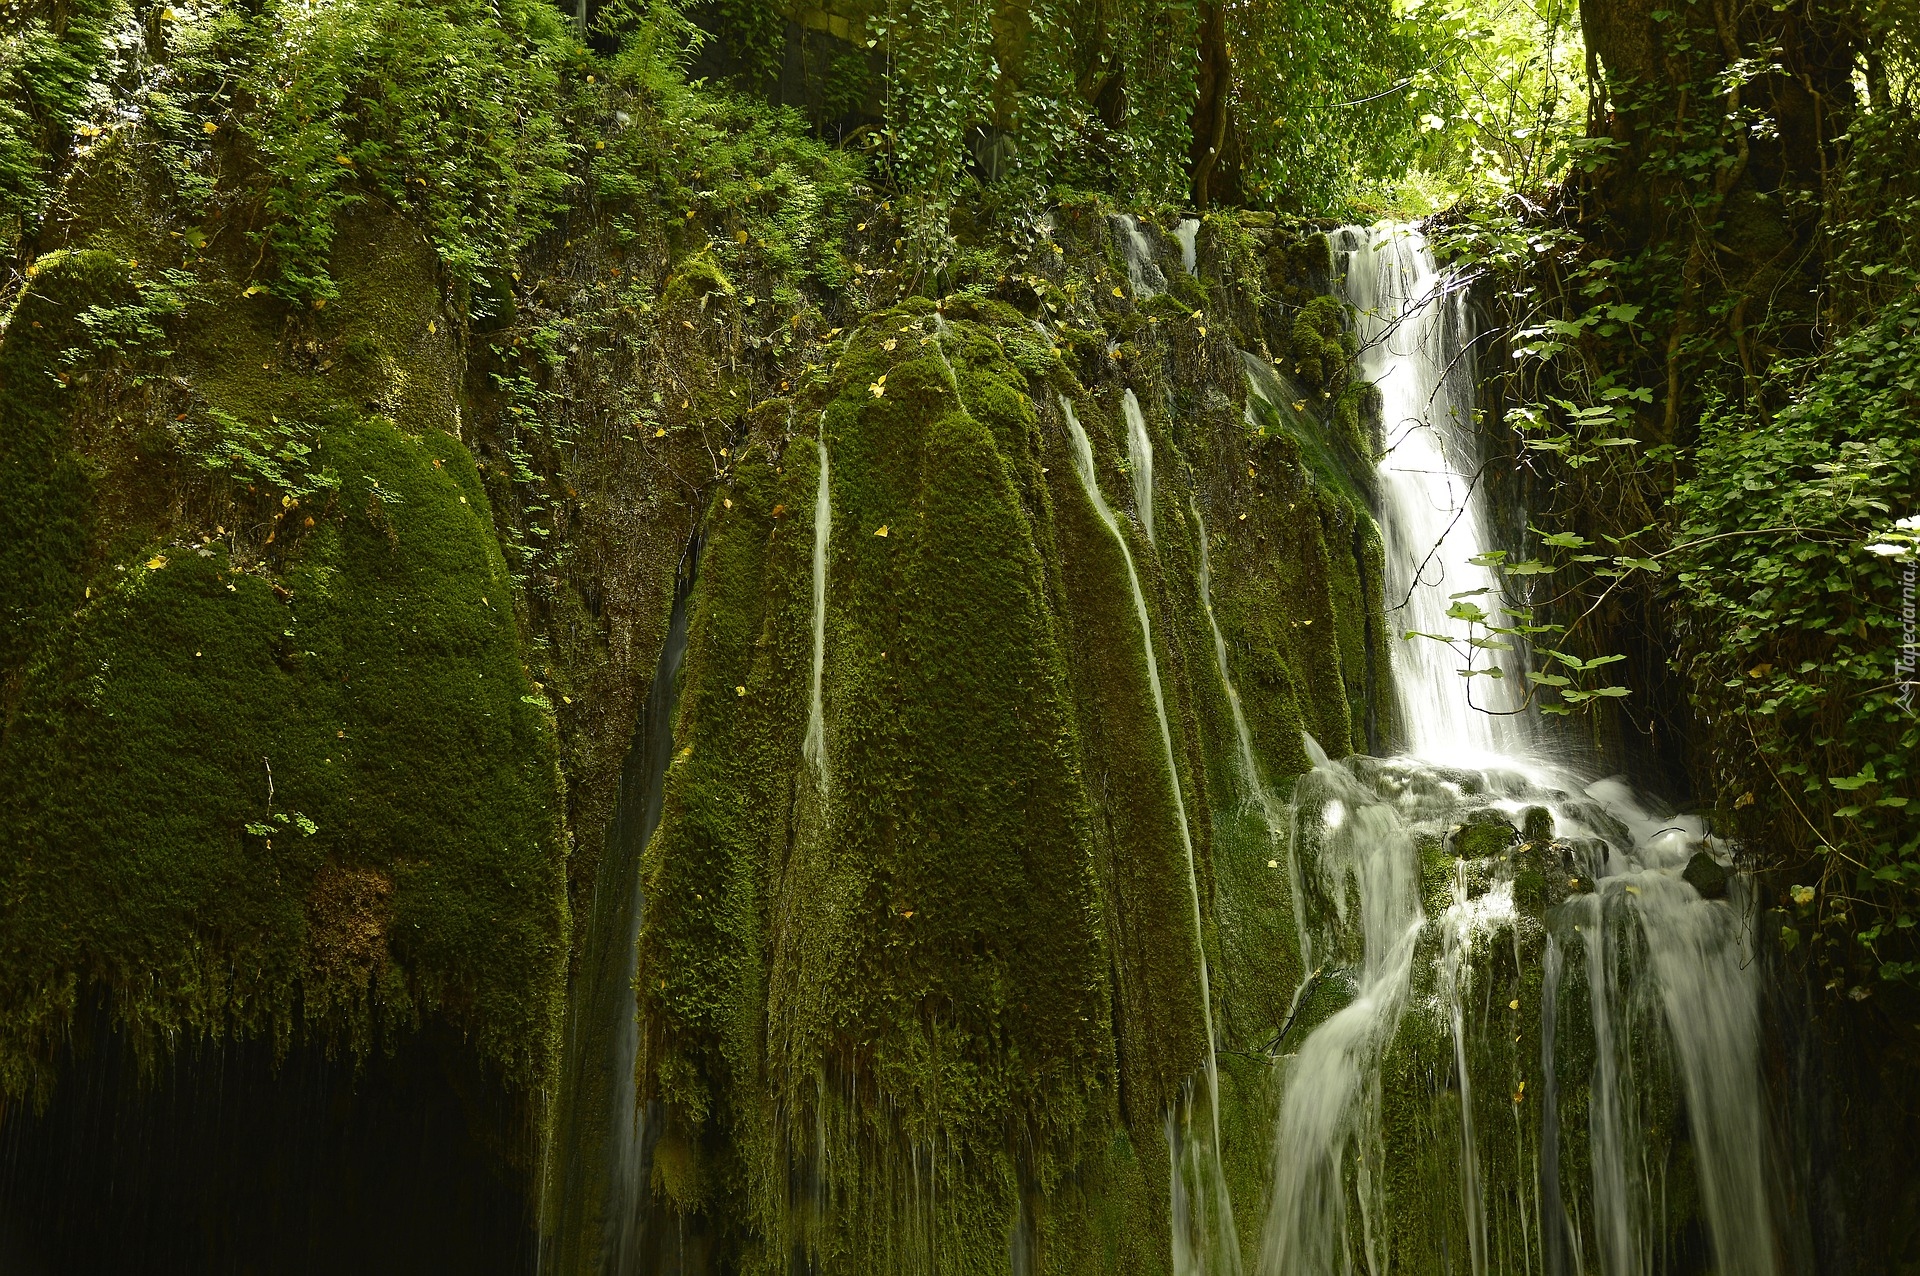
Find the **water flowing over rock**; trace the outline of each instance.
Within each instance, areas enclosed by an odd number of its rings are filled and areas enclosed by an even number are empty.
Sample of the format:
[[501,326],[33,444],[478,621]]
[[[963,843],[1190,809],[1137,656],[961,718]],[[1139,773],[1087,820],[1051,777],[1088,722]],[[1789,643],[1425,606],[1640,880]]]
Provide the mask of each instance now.
[[1381,487],[1391,606],[1406,616],[1394,654],[1407,755],[1320,763],[1294,786],[1295,849],[1307,881],[1316,944],[1350,994],[1279,1064],[1281,1092],[1261,1272],[1598,1270],[1614,1276],[1689,1266],[1687,1230],[1697,1208],[1716,1271],[1760,1275],[1779,1271],[1774,1160],[1759,1053],[1760,990],[1744,879],[1716,879],[1724,898],[1702,897],[1704,827],[1692,817],[1663,818],[1619,781],[1592,781],[1525,751],[1524,718],[1505,725],[1483,711],[1483,679],[1461,677],[1469,656],[1517,683],[1518,656],[1500,651],[1487,666],[1452,604],[1466,597],[1491,610],[1495,580],[1474,561],[1488,548],[1474,473],[1462,309],[1416,231],[1382,225],[1336,234],[1361,341],[1360,362],[1382,391],[1388,440]]

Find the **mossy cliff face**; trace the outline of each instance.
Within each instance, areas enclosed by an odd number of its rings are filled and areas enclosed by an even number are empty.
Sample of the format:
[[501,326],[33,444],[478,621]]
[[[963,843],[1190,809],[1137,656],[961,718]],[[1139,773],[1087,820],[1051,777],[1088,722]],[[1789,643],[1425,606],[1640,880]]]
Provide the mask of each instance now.
[[[694,1238],[709,1261],[783,1271],[796,1251],[828,1270],[1004,1270],[1011,1243],[1039,1270],[1160,1270],[1170,1262],[1167,1119],[1195,1111],[1207,1039],[1198,954],[1207,951],[1222,1048],[1252,1045],[1277,1031],[1300,973],[1294,915],[1275,835],[1252,801],[1200,591],[1201,536],[1208,536],[1215,608],[1267,784],[1304,769],[1303,728],[1345,753],[1375,710],[1379,599],[1362,584],[1377,540],[1364,508],[1309,469],[1294,438],[1250,419],[1241,355],[1182,309],[1165,322],[1094,263],[1111,351],[1071,325],[1040,331],[1010,303],[975,296],[879,310],[851,331],[820,389],[753,413],[709,508],[663,820],[644,858],[638,1078],[654,1134],[651,1223],[661,1237]],[[1256,1235],[1267,1166],[1270,1089],[1257,1069],[1225,1088],[1235,1114],[1224,1158],[1248,1238]],[[1063,403],[1084,426],[1140,579],[1177,771],[1168,773],[1126,561],[1076,478]],[[824,446],[830,474],[820,765],[809,762],[814,516]],[[1154,535],[1143,525],[1119,398],[1134,388],[1154,447]],[[1081,261],[1106,223],[1088,216],[1091,242],[1061,236]],[[1194,848],[1191,879],[1179,822],[1183,810]],[[1196,880],[1204,933],[1191,926]]]

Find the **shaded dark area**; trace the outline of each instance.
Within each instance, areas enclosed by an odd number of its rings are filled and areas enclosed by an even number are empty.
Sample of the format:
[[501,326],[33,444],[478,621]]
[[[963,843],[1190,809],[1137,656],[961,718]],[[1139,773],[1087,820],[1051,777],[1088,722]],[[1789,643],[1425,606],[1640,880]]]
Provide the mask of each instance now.
[[509,1161],[530,1146],[524,1106],[477,1072],[470,1050],[448,1034],[427,1030],[405,1038],[361,1065],[298,1046],[276,1068],[270,1043],[254,1042],[184,1050],[143,1079],[124,1036],[96,1031],[93,1047],[75,1046],[60,1066],[62,1080],[45,1112],[9,1109],[0,1125],[0,1271],[27,1276],[115,1274],[525,1272],[533,1269],[534,1239],[529,1167]]
[[656,1126],[635,1109],[634,1058],[638,1047],[634,984],[642,903],[640,860],[662,814],[666,774],[673,755],[673,729],[690,621],[689,606],[699,564],[702,538],[696,529],[677,568],[673,603],[664,644],[624,761],[606,860],[598,877],[569,1014],[567,1060],[555,1137],[556,1199],[547,1259],[560,1270],[675,1271],[654,1250],[665,1241],[647,1234],[648,1185]]
[[1799,1268],[1833,1276],[1920,1271],[1920,1115],[1912,1085],[1917,1063],[1907,1025],[1913,1022],[1920,998],[1892,983],[1882,984],[1877,997],[1849,1008],[1823,1003],[1819,991],[1776,955],[1763,1010],[1768,1037],[1774,1044],[1765,1063],[1787,1124],[1776,1133],[1797,1173],[1779,1188],[1808,1226],[1791,1258]]

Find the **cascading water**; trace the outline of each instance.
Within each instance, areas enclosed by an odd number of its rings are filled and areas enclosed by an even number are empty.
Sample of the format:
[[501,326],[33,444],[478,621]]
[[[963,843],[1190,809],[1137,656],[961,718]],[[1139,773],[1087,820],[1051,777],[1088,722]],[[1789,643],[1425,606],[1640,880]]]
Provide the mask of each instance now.
[[[1359,370],[1380,388],[1389,450],[1378,468],[1390,607],[1399,609],[1396,679],[1408,756],[1317,763],[1296,785],[1292,812],[1298,879],[1317,899],[1313,945],[1353,993],[1281,1065],[1281,1097],[1261,1270],[1267,1276],[1390,1270],[1387,1151],[1381,1104],[1388,1059],[1415,1017],[1447,1043],[1459,1116],[1449,1141],[1460,1207],[1431,1258],[1448,1269],[1642,1274],[1664,1269],[1674,1242],[1663,1140],[1686,1137],[1714,1269],[1724,1276],[1769,1276],[1778,1270],[1764,1086],[1759,1067],[1759,976],[1748,945],[1752,906],[1737,876],[1728,899],[1704,899],[1682,874],[1691,857],[1714,854],[1701,824],[1689,818],[1658,819],[1619,781],[1589,782],[1527,753],[1526,718],[1502,716],[1519,665],[1468,623],[1469,607],[1494,613],[1498,581],[1477,561],[1487,543],[1472,429],[1467,314],[1416,230],[1382,226],[1338,231],[1332,238],[1360,338]],[[1495,943],[1511,944],[1511,970],[1539,961],[1540,1094],[1505,1075],[1480,1075],[1505,1042],[1521,1042],[1491,990]],[[1585,1095],[1584,1163],[1570,1167],[1558,1105],[1576,1079]],[[1479,1118],[1510,1087],[1513,1146],[1495,1154]],[[1644,1110],[1662,1075],[1680,1096],[1682,1136]],[[1450,864],[1444,909],[1430,919],[1421,905],[1421,879]],[[1592,1057],[1586,1077],[1568,1078],[1557,1042],[1571,1038]],[[1529,1170],[1489,1179],[1488,1159]],[[1562,983],[1582,978],[1586,996],[1569,1000]]]
[[1137,513],[1150,544],[1155,542],[1153,500],[1153,448],[1139,401],[1134,391],[1129,388],[1122,397],[1123,414],[1127,422],[1130,475]]
[[[1328,938],[1329,954],[1354,970],[1353,1000],[1314,1031],[1288,1063],[1277,1127],[1273,1186],[1263,1240],[1261,1272],[1269,1274],[1352,1272],[1355,1265],[1350,1242],[1348,1156],[1356,1152],[1351,1190],[1363,1219],[1359,1239],[1368,1271],[1385,1271],[1387,1261],[1374,1240],[1382,1234],[1379,1060],[1402,1017],[1423,916],[1419,900],[1418,860],[1411,835],[1391,806],[1374,798],[1358,779],[1314,749],[1315,769],[1296,783],[1297,840],[1310,847],[1319,885],[1335,914]],[[1352,900],[1358,902],[1358,919],[1349,916]]]
[[1159,264],[1151,242],[1140,228],[1137,220],[1129,214],[1113,214],[1110,219],[1110,225],[1128,271],[1129,281],[1136,295],[1142,298],[1158,295],[1167,289],[1167,279]]
[[[1195,957],[1207,1047],[1204,1065],[1210,1138],[1200,1147],[1185,1145],[1196,1161],[1195,1186],[1202,1199],[1190,1202],[1182,1175],[1179,1130],[1170,1111],[1167,1131],[1172,1167],[1174,1269],[1177,1276],[1205,1272],[1233,1274],[1240,1270],[1237,1237],[1220,1157],[1219,1084],[1209,969],[1205,951],[1198,882],[1187,815],[1154,647],[1150,615],[1128,540],[1099,487],[1091,441],[1068,399],[1059,399],[1069,430],[1074,469],[1089,504],[1122,553],[1140,632],[1143,652],[1185,864],[1196,947]],[[1197,1208],[1200,1225],[1197,1236],[1187,1222]],[[1194,1249],[1196,1239],[1208,1248]]]
[[[1489,693],[1487,683],[1511,679],[1514,672],[1497,652],[1469,645],[1472,639],[1490,637],[1450,612],[1458,602],[1487,608],[1498,584],[1491,570],[1474,562],[1485,542],[1480,503],[1474,499],[1477,470],[1472,422],[1472,378],[1464,293],[1447,287],[1420,232],[1404,226],[1342,229],[1332,237],[1336,259],[1344,263],[1344,294],[1355,310],[1359,373],[1379,389],[1387,451],[1378,468],[1387,552],[1386,600],[1400,631],[1435,636],[1408,641],[1395,654],[1401,672],[1395,680],[1409,752],[1460,761],[1462,748],[1485,755],[1517,742],[1505,719],[1480,710],[1508,708],[1504,693]],[[1500,671],[1494,676],[1461,678],[1465,668]],[[1482,656],[1464,662],[1461,652]]]
[[822,415],[818,452],[819,464],[815,503],[811,570],[812,600],[811,626],[812,656],[808,720],[803,742],[803,756],[813,770],[817,783],[824,787],[827,774],[824,734],[823,689],[828,552],[831,524],[830,460],[825,439],[825,419]]
[[1199,218],[1184,218],[1178,224],[1173,234],[1180,246],[1182,265],[1187,274],[1193,275],[1197,273],[1197,235],[1201,224]]

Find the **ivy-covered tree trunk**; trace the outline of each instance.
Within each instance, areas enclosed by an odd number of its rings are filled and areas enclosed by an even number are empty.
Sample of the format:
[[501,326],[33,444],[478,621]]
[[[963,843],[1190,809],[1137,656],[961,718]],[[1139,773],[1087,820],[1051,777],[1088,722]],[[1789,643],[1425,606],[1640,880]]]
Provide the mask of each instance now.
[[1659,442],[1685,441],[1702,399],[1715,393],[1753,399],[1766,412],[1760,376],[1772,359],[1814,347],[1823,268],[1818,232],[1826,190],[1839,164],[1838,146],[1852,113],[1855,46],[1841,5],[1813,0],[1780,5],[1762,0],[1708,0],[1666,8],[1666,0],[1583,0],[1581,10],[1594,80],[1592,135],[1610,148],[1608,159],[1579,186],[1580,225],[1606,252],[1646,267],[1642,283],[1666,321],[1654,343],[1630,355],[1656,396],[1648,425]]

